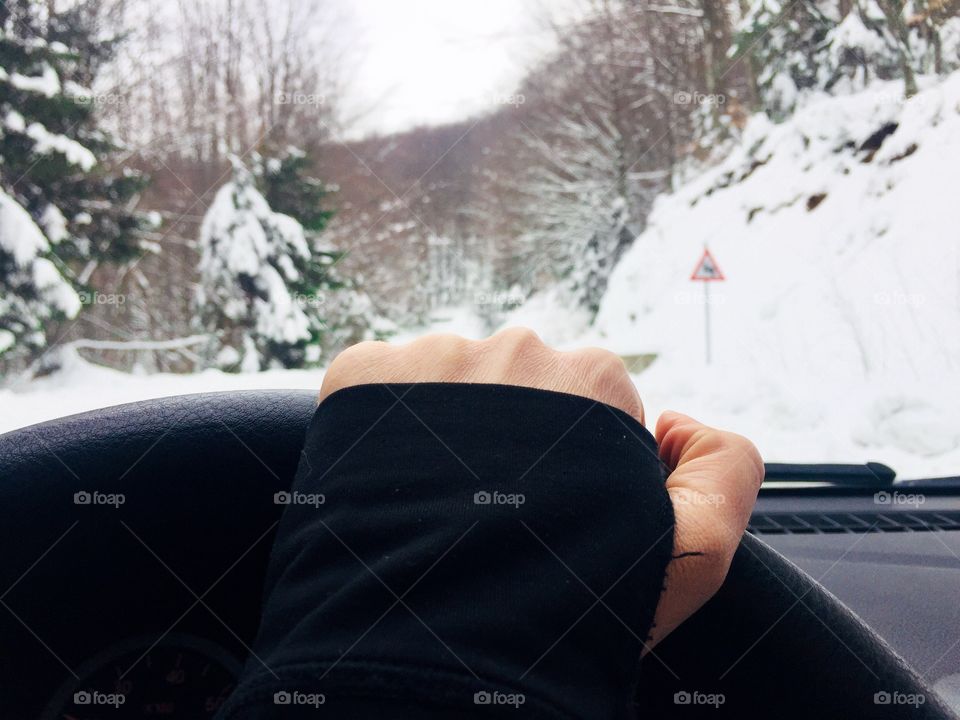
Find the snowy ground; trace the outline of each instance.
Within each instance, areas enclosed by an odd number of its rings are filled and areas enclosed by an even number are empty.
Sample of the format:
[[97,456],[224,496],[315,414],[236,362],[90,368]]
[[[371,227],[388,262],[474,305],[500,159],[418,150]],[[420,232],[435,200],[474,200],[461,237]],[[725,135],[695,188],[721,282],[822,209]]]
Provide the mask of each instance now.
[[213,370],[191,375],[162,374],[148,375],[135,375],[91,364],[75,357],[57,374],[35,380],[26,385],[0,390],[0,432],[63,416],[114,405],[154,398],[184,394],[247,389],[312,389],[318,391],[324,374],[320,371],[277,371],[231,374]]
[[[960,250],[956,207],[960,171],[960,73],[956,73],[904,103],[899,83],[879,83],[857,95],[813,100],[781,126],[753,118],[742,142],[723,163],[657,203],[647,229],[618,265],[593,328],[582,317],[563,312],[549,294],[535,297],[512,314],[508,323],[530,325],[561,349],[586,344],[605,346],[624,356],[657,354],[652,367],[634,377],[653,421],[663,409],[673,408],[753,438],[768,461],[886,461],[903,477],[958,475],[960,471]],[[76,361],[54,376],[0,392],[0,431],[87,409],[163,395],[244,388],[320,388],[321,371],[136,377]],[[688,279],[706,243],[728,279],[711,287],[714,362],[704,363],[704,288]],[[481,337],[485,329],[470,307],[438,312],[431,330]],[[899,123],[874,156],[858,147],[886,123]],[[402,331],[401,342],[427,330]]]

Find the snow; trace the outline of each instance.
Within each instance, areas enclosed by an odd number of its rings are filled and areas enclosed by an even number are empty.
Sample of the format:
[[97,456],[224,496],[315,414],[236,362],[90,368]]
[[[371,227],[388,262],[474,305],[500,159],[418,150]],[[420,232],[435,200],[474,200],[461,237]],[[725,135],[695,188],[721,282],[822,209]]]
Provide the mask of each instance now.
[[13,257],[15,263],[22,268],[30,264],[36,256],[48,250],[49,246],[47,240],[25,210],[9,196],[0,190],[0,249]]
[[476,340],[485,338],[489,334],[486,326],[482,319],[478,316],[472,306],[456,306],[432,311],[428,328],[419,327],[405,328],[398,329],[390,338],[391,343],[403,344],[412,341],[428,332],[435,333],[449,333]]
[[864,59],[882,55],[888,51],[887,47],[882,36],[866,27],[858,13],[850,11],[837,26],[831,29],[826,38],[824,44],[828,46],[832,66],[836,67],[842,64],[844,56],[851,51],[858,53],[858,57]]
[[9,130],[13,132],[21,133],[25,130],[26,126],[25,120],[22,114],[14,110],[9,110],[4,119],[4,126]]
[[[875,83],[861,94],[813,99],[781,126],[754,117],[740,146],[728,159],[676,193],[658,201],[648,227],[616,268],[594,326],[577,341],[603,345],[626,356],[655,352],[658,360],[636,380],[652,418],[669,406],[753,438],[769,461],[885,461],[905,476],[960,474],[960,306],[960,258],[955,211],[960,168],[960,72],[903,102],[900,83]],[[728,280],[710,287],[714,363],[707,368],[704,358],[704,288],[687,280],[707,243]],[[868,163],[869,152],[854,149],[889,121],[901,123]]]
[[[14,319],[25,328],[35,329],[57,309],[69,318],[75,317],[81,308],[80,298],[50,259],[43,257],[50,249],[49,242],[26,210],[7,194],[0,190],[0,257],[12,258],[13,266],[7,273],[0,291],[0,316]],[[4,329],[0,334],[0,354],[13,346],[16,337],[10,330]],[[27,301],[20,296],[26,291]]]
[[273,371],[233,374],[212,370],[190,375],[163,374],[135,375],[91,364],[72,353],[66,351],[63,369],[52,375],[32,381],[25,386],[0,389],[0,432],[59,417],[103,407],[161,397],[195,393],[250,389],[309,389],[318,392],[324,374],[319,371]]
[[[936,82],[923,78],[923,92],[905,102],[900,83],[873,82],[865,91],[837,96],[809,96],[790,120],[776,125],[761,115],[752,118],[730,156],[675,192],[658,200],[646,228],[615,269],[593,326],[583,314],[566,311],[549,292],[536,295],[508,315],[505,324],[528,324],[561,350],[593,344],[615,351],[632,363],[649,354],[657,357],[649,369],[633,373],[652,425],[663,410],[672,408],[754,439],[768,462],[887,462],[904,478],[960,474],[960,245],[957,241],[956,190],[960,182],[960,72]],[[319,371],[273,371],[233,375],[212,371],[190,376],[135,376],[93,366],[76,358],[65,370],[14,389],[0,390],[0,430],[113,403],[192,392],[261,387],[320,387]],[[480,302],[436,312],[429,328],[402,329],[393,340],[404,343],[428,331],[453,332],[476,338],[488,335]],[[704,286],[688,279],[707,244],[727,279],[710,285],[713,361],[708,367],[704,357]],[[886,123],[900,123],[875,154],[859,147]]]
[[96,157],[91,151],[80,143],[64,135],[49,132],[41,123],[33,122],[26,129],[26,135],[35,141],[34,151],[39,154],[48,154],[52,152],[57,152],[63,155],[70,164],[78,165],[86,172],[92,169],[96,162]]
[[48,64],[44,64],[43,73],[39,76],[26,76],[19,73],[14,73],[9,76],[9,82],[16,88],[24,91],[37,93],[49,98],[57,95],[60,91],[61,87],[59,78],[55,70]]
[[51,203],[46,206],[40,218],[40,224],[43,228],[47,237],[52,244],[58,244],[69,236],[66,219],[58,208]]
[[[310,337],[310,320],[289,292],[286,282],[298,279],[299,275],[288,252],[307,260],[311,255],[303,228],[294,218],[272,211],[263,195],[255,188],[250,173],[235,160],[235,178],[219,189],[203,220],[201,230],[201,270],[204,280],[199,303],[220,302],[227,317],[234,319],[244,318],[248,312],[246,295],[237,290],[235,278],[248,275],[255,284],[259,293],[253,300],[253,314],[258,335],[273,341],[294,344]],[[256,348],[251,340],[244,349],[244,369],[251,369],[257,358]],[[283,274],[275,268],[275,262]]]
[[79,312],[82,306],[81,300],[77,294],[64,279],[51,260],[44,258],[36,258],[33,262],[33,282],[42,297],[55,308],[60,310],[69,318],[75,317]]

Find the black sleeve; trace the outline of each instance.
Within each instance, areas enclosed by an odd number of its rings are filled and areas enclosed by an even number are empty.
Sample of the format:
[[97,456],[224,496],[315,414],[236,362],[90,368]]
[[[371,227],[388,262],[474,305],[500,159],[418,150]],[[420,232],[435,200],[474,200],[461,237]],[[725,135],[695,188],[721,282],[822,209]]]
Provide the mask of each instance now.
[[321,403],[309,428],[302,458],[272,552],[261,627],[243,677],[218,717],[246,719],[305,717],[366,718],[631,718],[643,641],[647,638],[672,549],[674,520],[654,439],[639,423],[621,411],[586,398],[519,387],[462,384],[364,385],[339,391]]

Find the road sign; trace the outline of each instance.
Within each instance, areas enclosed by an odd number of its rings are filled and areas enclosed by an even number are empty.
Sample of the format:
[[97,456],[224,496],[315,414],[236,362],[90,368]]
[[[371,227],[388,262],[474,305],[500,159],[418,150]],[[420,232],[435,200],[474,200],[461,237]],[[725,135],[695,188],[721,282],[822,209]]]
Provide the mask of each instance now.
[[725,277],[719,267],[715,259],[708,249],[705,248],[702,256],[690,278],[693,281],[702,281],[706,282],[713,281],[724,281]]
[[710,302],[709,288],[710,282],[719,281],[724,281],[725,277],[709,249],[705,247],[703,254],[689,280],[703,282],[704,291],[705,337],[706,362],[709,366],[711,362]]

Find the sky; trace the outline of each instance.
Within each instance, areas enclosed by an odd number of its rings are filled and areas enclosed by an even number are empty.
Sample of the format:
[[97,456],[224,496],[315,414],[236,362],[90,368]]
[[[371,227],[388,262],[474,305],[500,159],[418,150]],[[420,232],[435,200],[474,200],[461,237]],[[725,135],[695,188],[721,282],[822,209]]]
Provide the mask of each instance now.
[[350,91],[346,99],[349,110],[360,115],[358,133],[391,132],[422,124],[433,124],[462,119],[511,97],[526,68],[551,49],[550,33],[544,30],[541,0],[341,0],[347,21],[357,38]]

